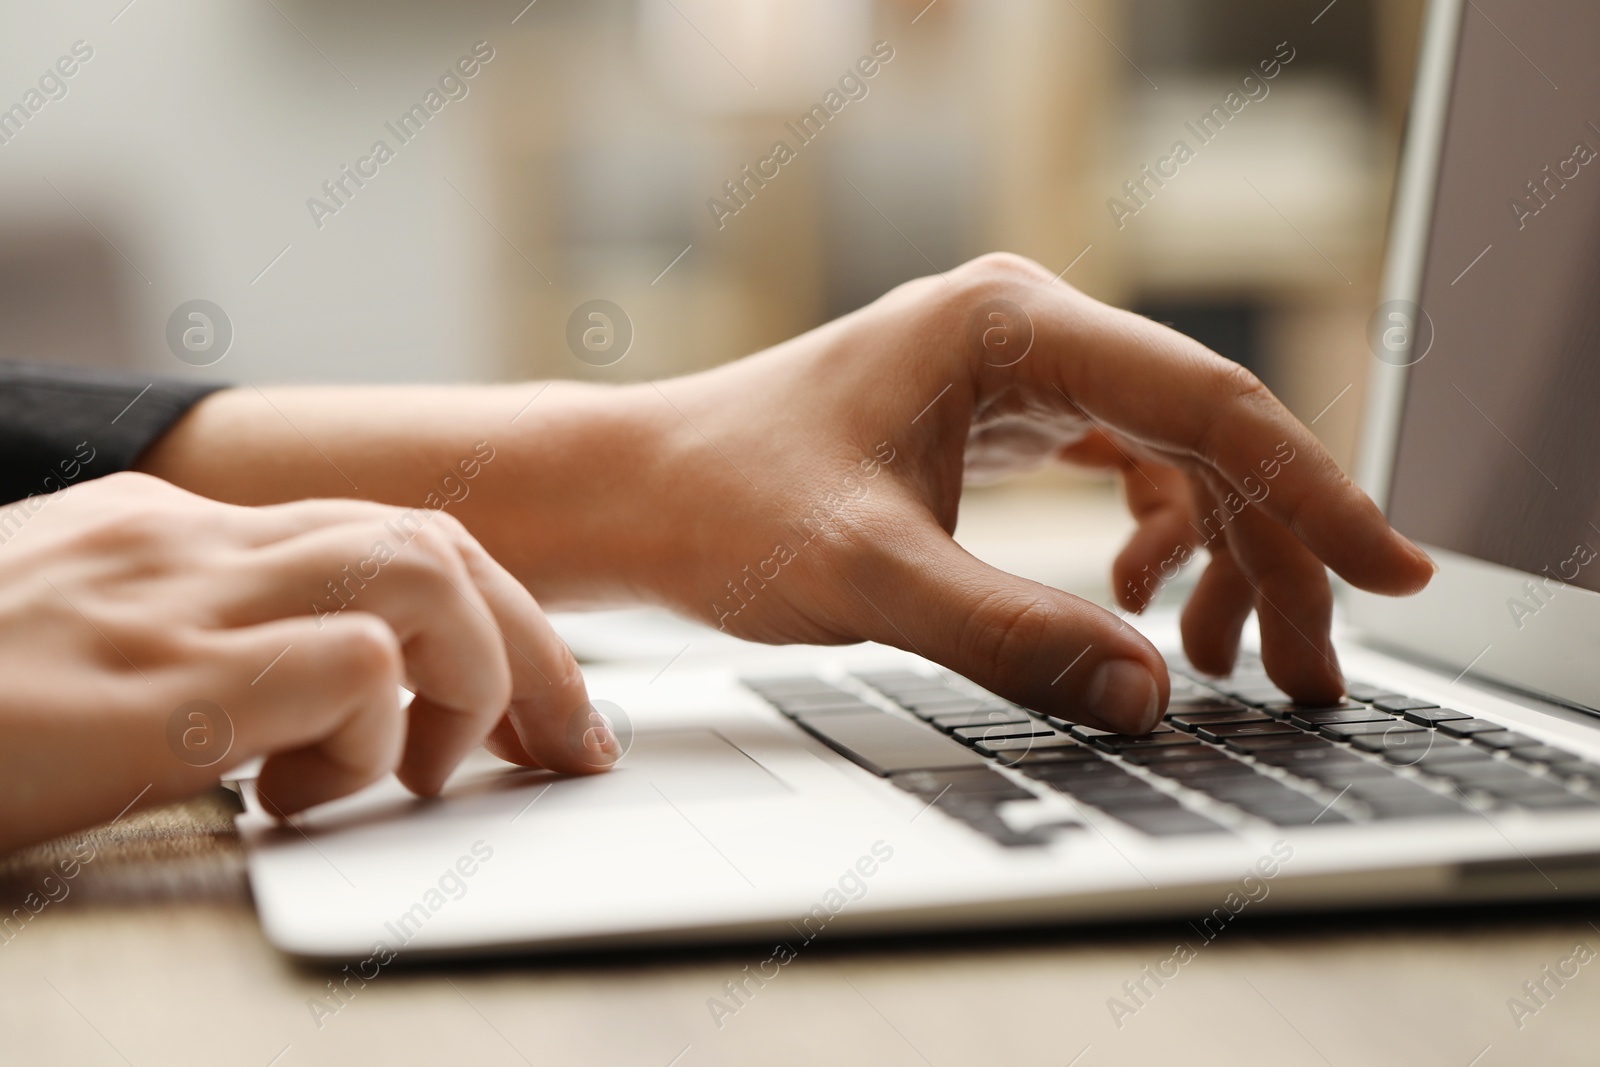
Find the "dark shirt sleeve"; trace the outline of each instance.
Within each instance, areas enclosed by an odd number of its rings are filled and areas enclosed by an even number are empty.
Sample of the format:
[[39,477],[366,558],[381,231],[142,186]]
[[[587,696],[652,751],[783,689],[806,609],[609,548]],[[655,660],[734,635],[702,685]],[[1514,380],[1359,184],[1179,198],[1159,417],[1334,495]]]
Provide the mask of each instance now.
[[39,365],[0,360],[0,501],[9,502],[131,468],[140,455],[197,401],[227,385],[220,383],[196,383],[94,369]]

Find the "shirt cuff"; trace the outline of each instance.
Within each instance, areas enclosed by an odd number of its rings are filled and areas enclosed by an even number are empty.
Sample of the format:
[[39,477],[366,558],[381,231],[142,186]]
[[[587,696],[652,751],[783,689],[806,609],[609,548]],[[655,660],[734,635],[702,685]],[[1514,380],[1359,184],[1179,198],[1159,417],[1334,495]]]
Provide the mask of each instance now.
[[31,364],[0,360],[0,501],[14,501],[29,496],[57,491],[77,482],[130,469],[142,453],[198,401],[228,385],[224,383],[197,383],[95,369]]

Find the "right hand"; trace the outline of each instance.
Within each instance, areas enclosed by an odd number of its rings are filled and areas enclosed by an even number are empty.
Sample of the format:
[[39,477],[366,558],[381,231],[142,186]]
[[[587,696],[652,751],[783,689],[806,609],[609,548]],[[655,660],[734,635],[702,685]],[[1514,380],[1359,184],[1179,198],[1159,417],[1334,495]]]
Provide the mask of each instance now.
[[[651,517],[669,549],[653,557],[662,599],[743,637],[770,642],[841,643],[872,639],[927,656],[1011,701],[1088,725],[1141,734],[1157,724],[1171,690],[1166,666],[1155,645],[1117,616],[1083,599],[1000,570],[970,555],[953,538],[963,486],[1061,460],[1120,469],[1140,527],[1113,567],[1122,607],[1140,611],[1157,583],[1205,548],[1211,558],[1182,615],[1185,650],[1195,667],[1222,675],[1231,671],[1246,620],[1255,611],[1268,676],[1297,700],[1331,703],[1345,691],[1330,635],[1333,609],[1328,567],[1360,589],[1399,596],[1419,591],[1435,573],[1429,557],[1398,533],[1304,426],[1250,373],[1173,330],[1093,300],[1028,260],[998,254],[899,287],[871,305],[744,360],[638,390],[640,410],[655,412],[667,473],[649,469],[627,488],[627,504]],[[988,348],[997,311],[1021,353]]]
[[[511,761],[573,774],[607,769],[617,756],[616,740],[593,724],[584,682],[574,659],[527,592],[448,513],[328,499],[253,509],[216,503],[141,474],[119,474],[0,510],[0,823],[0,852],[115,816],[137,798],[141,807],[192,796],[247,759],[267,757],[257,785],[265,807],[283,817],[354,791],[393,771],[414,793],[434,795],[460,760],[480,742]],[[401,709],[402,683],[417,695]]]

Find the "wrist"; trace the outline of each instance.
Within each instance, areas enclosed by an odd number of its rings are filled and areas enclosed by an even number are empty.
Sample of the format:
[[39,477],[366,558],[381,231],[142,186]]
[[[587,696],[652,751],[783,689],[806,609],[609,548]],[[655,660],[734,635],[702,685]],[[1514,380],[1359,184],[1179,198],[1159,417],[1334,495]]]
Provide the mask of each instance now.
[[599,607],[641,602],[671,604],[679,600],[673,584],[692,551],[692,532],[678,513],[683,499],[681,457],[686,448],[684,423],[648,384],[615,386],[559,381],[496,387],[504,394],[494,407],[514,411],[495,461],[487,465],[471,500],[463,502],[460,516],[491,552],[550,610]]

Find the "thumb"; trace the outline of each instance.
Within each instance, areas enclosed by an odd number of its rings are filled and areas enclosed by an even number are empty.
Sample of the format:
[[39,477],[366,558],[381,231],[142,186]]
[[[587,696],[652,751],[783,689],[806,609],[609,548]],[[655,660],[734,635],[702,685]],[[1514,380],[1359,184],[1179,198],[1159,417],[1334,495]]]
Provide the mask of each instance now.
[[873,639],[922,655],[959,673],[997,695],[1037,711],[1087,725],[1125,733],[1145,733],[1157,724],[1170,692],[1167,671],[1161,656],[1144,636],[1106,610],[1066,593],[983,564],[937,528],[903,542],[870,584],[854,588],[863,601],[862,629]]

